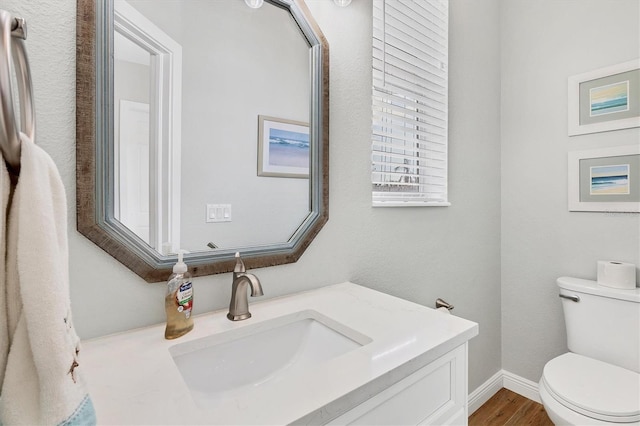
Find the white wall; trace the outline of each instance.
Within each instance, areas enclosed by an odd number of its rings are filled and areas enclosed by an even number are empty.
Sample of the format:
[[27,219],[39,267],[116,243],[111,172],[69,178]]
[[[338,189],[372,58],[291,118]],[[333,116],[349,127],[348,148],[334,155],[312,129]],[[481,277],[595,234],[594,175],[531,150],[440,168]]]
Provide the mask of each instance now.
[[537,382],[547,361],[567,350],[564,323],[555,280],[564,275],[596,279],[596,260],[614,259],[640,264],[640,218],[638,214],[615,214],[567,211],[567,151],[640,143],[640,128],[571,137],[567,137],[567,77],[640,57],[640,2],[636,0],[510,0],[501,2],[502,42],[502,132],[502,285],[503,369]]
[[[344,10],[328,0],[307,0],[329,42],[331,51],[330,188],[330,219],[298,263],[256,270],[268,298],[349,280],[429,306],[440,296],[456,306],[454,313],[480,323],[480,335],[470,342],[470,387],[471,391],[501,368],[500,299],[500,143],[499,106],[500,78],[499,0],[451,0],[450,187],[452,206],[447,208],[425,208],[373,209],[370,205],[370,131],[371,3],[367,0],[356,0]],[[27,44],[33,70],[38,121],[38,143],[51,154],[61,172],[69,200],[71,291],[76,326],[83,339],[164,321],[163,284],[147,284],[84,237],[75,230],[75,1],[52,2],[45,0],[0,0],[0,7],[23,15],[29,22],[30,32]],[[195,313],[225,308],[230,298],[230,274],[195,279]]]

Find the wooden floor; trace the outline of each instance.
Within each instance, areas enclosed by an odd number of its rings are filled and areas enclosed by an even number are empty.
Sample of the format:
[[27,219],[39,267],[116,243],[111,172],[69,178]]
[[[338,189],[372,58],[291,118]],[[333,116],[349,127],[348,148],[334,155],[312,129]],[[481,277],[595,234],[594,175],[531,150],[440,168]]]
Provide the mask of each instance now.
[[504,388],[503,388],[490,399],[469,417],[469,426],[499,426],[506,425],[513,426],[528,425],[553,426],[542,405]]

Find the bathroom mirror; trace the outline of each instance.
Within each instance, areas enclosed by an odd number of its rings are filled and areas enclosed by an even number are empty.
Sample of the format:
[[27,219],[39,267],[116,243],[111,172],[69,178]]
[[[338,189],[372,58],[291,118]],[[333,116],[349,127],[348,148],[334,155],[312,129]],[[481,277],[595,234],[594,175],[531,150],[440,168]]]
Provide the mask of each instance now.
[[299,258],[328,219],[328,45],[303,0],[267,0],[257,9],[254,2],[239,0],[77,0],[77,225],[80,232],[150,283],[166,280],[181,248],[188,251],[185,258],[195,276],[233,271],[235,252],[240,252],[248,269],[293,262]]

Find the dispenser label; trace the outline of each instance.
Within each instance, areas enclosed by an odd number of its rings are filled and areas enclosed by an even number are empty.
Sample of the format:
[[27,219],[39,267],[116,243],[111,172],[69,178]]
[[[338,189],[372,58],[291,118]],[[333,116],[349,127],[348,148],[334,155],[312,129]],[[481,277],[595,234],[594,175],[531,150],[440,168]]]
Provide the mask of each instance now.
[[176,293],[176,297],[178,305],[177,311],[185,313],[186,319],[190,317],[193,304],[193,292],[192,283],[190,281],[186,282],[181,285]]

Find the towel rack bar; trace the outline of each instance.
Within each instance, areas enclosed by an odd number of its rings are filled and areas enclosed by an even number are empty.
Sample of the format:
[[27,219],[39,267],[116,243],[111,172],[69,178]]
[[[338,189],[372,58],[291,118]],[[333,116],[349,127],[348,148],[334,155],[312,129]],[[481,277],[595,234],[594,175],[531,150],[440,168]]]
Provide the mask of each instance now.
[[[20,167],[20,131],[24,132],[33,142],[35,134],[35,108],[32,95],[32,84],[26,49],[24,43],[27,37],[26,22],[23,18],[12,17],[7,11],[0,10],[0,135],[0,150],[8,167],[15,173],[19,173]],[[21,126],[18,127],[13,107],[13,99],[11,81],[11,66],[12,62],[15,72],[18,89],[20,110]]]

